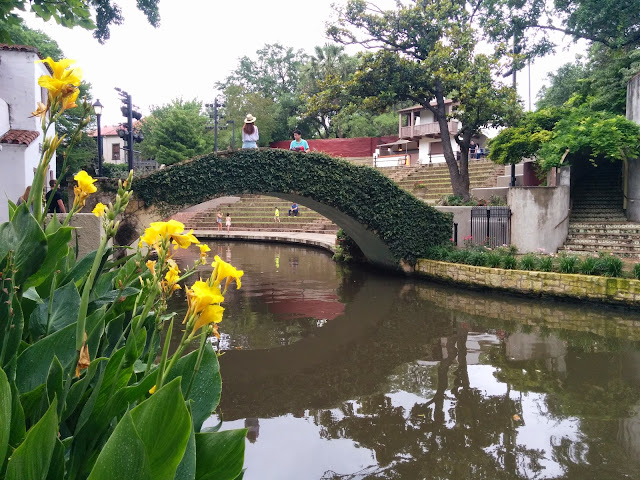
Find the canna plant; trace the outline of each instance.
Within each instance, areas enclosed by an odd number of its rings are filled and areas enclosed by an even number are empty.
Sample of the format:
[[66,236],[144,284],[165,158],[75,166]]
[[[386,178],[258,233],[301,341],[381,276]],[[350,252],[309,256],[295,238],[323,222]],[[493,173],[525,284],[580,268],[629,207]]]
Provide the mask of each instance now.
[[[169,343],[176,320],[167,307],[167,299],[195,275],[197,266],[206,263],[208,248],[176,221],[152,223],[142,236],[137,249],[122,260],[112,260],[110,243],[118,229],[118,217],[126,208],[132,193],[132,175],[120,182],[114,200],[108,205],[98,204],[92,213],[101,219],[104,235],[96,251],[79,260],[70,246],[72,228],[68,221],[83,208],[87,197],[96,191],[95,180],[83,171],[77,173],[73,208],[62,222],[55,216],[47,221],[41,195],[46,172],[61,139],[46,136],[52,122],[76,101],[79,71],[69,69],[72,61],[48,61],[54,74],[39,81],[50,92],[47,105],[39,104],[34,114],[42,115],[45,143],[29,200],[20,206],[10,205],[10,220],[0,226],[0,479],[195,479],[242,479],[246,430],[202,430],[203,421],[217,408],[222,387],[217,355],[208,339],[218,333],[218,324],[222,320],[224,295],[234,280],[239,289],[242,273],[216,256],[212,276],[186,287],[189,307],[183,322],[184,332],[177,351],[169,352]],[[171,255],[176,248],[200,248],[200,259],[182,273]],[[184,356],[185,349],[193,344],[197,348]],[[159,342],[164,329],[165,342]]]

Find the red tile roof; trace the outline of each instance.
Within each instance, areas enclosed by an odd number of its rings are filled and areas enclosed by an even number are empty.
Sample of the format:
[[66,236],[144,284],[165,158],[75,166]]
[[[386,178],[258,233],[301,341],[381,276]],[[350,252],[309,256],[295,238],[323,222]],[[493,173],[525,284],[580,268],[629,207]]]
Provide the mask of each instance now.
[[0,139],[0,143],[9,144],[17,144],[30,145],[41,133],[37,131],[11,129],[3,135]]

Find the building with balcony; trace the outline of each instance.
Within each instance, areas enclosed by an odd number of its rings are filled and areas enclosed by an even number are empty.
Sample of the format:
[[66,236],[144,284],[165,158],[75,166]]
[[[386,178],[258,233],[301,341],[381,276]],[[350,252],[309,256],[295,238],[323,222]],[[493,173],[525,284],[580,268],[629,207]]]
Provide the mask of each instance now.
[[[420,105],[398,110],[399,117],[398,134],[399,140],[391,143],[380,145],[374,157],[374,165],[379,167],[390,166],[414,165],[445,162],[440,127],[432,112]],[[487,136],[483,134],[473,138],[476,148],[470,152],[470,159],[485,157]],[[449,134],[453,137],[461,127],[461,122],[451,119],[448,123]],[[446,100],[445,108],[447,114],[451,114],[454,103],[450,100]],[[452,150],[459,155],[459,146],[452,137],[451,139]],[[432,105],[437,104],[432,100]]]

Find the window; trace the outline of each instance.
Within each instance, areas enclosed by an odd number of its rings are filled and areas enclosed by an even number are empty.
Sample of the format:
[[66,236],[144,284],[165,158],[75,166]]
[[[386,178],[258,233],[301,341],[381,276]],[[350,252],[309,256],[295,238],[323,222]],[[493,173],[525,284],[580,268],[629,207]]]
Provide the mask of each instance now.
[[112,160],[120,160],[120,144],[118,143],[114,143],[116,144],[112,144]]

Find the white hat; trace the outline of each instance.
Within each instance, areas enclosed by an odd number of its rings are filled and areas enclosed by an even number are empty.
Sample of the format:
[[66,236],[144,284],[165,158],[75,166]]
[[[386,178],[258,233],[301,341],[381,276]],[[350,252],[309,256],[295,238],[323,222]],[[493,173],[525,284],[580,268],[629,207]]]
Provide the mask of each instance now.
[[253,123],[257,120],[256,119],[253,115],[249,114],[247,114],[245,118],[244,123]]

